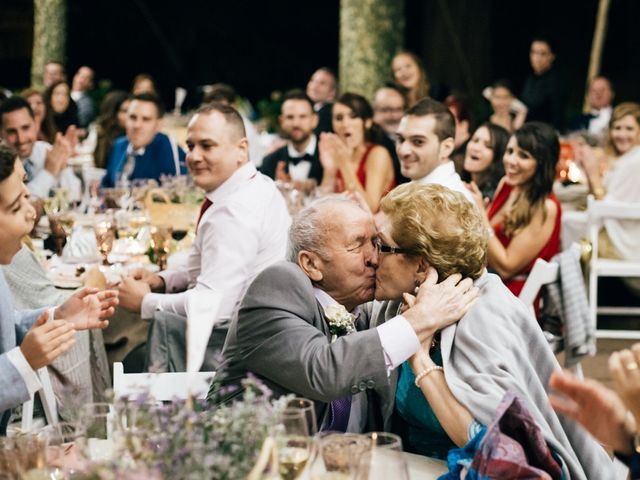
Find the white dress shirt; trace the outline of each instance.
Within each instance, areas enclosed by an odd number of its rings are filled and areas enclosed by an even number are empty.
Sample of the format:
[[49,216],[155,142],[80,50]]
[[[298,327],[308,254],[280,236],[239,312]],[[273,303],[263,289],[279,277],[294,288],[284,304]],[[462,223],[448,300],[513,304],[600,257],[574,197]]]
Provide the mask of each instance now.
[[461,193],[471,202],[475,205],[474,200],[470,192],[466,187],[458,174],[455,170],[455,166],[453,161],[449,161],[446,163],[438,166],[430,173],[426,176],[416,181],[422,184],[439,184]]
[[7,358],[16,369],[23,379],[28,392],[32,396],[43,387],[35,370],[33,370],[21,351],[20,347],[15,347],[7,352],[6,351]]
[[590,119],[588,128],[589,132],[597,136],[602,137],[606,132],[608,128],[612,113],[612,107],[608,106],[603,108],[599,110],[593,110],[590,112],[594,117]]
[[28,189],[32,195],[42,198],[48,197],[52,188],[61,187],[69,190],[70,200],[74,201],[82,199],[82,187],[80,179],[76,176],[70,167],[64,167],[57,178],[44,168],[47,155],[52,147],[49,143],[42,141],[35,141],[31,155],[27,158],[21,160],[24,162],[30,161],[31,165],[32,177],[27,184]]
[[285,258],[288,230],[291,221],[284,199],[271,179],[257,171],[253,163],[247,163],[234,172],[232,176],[216,189],[205,194],[212,204],[202,216],[186,266],[182,269],[168,270],[159,274],[164,278],[167,294],[150,293],[144,296],[141,310],[142,318],[151,318],[155,310],[167,311],[186,317],[186,295],[184,291],[190,288],[216,290],[224,293],[216,324],[225,324],[236,313],[240,302],[249,284],[265,267]]
[[[293,181],[303,181],[308,179],[312,164],[310,160],[300,160],[297,164],[289,163],[288,170],[290,176]],[[289,157],[293,159],[307,155],[313,156],[316,149],[317,141],[316,135],[312,134],[307,146],[303,152],[298,152],[289,141],[287,148]]]

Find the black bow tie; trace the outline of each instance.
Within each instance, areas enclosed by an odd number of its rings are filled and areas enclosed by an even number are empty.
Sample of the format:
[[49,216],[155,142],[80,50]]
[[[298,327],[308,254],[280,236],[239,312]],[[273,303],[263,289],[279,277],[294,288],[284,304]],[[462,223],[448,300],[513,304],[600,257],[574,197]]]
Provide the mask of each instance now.
[[305,153],[304,155],[297,157],[290,157],[290,161],[293,165],[297,165],[299,162],[303,161],[307,161],[311,162],[313,157],[311,154]]

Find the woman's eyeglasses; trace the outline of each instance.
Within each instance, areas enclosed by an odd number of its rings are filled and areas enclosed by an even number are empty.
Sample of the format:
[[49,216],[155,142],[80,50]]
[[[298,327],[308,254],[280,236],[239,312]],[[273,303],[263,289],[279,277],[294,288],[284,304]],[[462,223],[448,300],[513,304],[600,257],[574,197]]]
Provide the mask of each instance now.
[[378,254],[384,253],[399,254],[408,254],[411,252],[407,249],[398,247],[392,247],[383,243],[379,238],[375,238],[374,243]]

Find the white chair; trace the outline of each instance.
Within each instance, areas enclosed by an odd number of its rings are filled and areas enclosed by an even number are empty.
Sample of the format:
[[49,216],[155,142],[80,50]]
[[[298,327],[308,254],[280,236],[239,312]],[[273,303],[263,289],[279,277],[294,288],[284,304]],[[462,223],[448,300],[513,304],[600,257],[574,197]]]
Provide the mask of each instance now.
[[[39,378],[41,385],[41,389],[36,392],[39,396],[44,410],[46,420],[49,425],[53,425],[58,423],[58,417],[56,408],[56,401],[49,375],[46,366],[36,372]],[[34,402],[35,394],[28,401],[23,404],[21,426],[22,431],[31,431],[33,427],[33,416]]]
[[612,201],[598,201],[589,195],[588,202],[589,237],[592,245],[588,286],[589,294],[589,314],[595,328],[597,338],[626,339],[635,340],[640,339],[640,330],[597,330],[597,314],[622,315],[640,315],[640,307],[622,307],[598,306],[598,278],[603,277],[640,277],[640,261],[619,260],[600,258],[598,254],[598,243],[600,230],[602,229],[604,220],[609,219],[640,221],[640,204],[616,202]]
[[167,401],[177,399],[185,400],[190,392],[195,399],[205,399],[215,372],[197,372],[191,376],[185,372],[155,373],[144,373],[128,374],[124,373],[123,364],[117,361],[113,366],[113,389],[116,398],[129,397],[148,392],[156,401]]
[[535,310],[534,303],[542,286],[554,282],[558,279],[559,271],[559,265],[554,262],[548,262],[538,257],[531,271],[528,275],[524,285],[519,295],[520,300],[528,306],[530,306],[532,314],[535,314]]

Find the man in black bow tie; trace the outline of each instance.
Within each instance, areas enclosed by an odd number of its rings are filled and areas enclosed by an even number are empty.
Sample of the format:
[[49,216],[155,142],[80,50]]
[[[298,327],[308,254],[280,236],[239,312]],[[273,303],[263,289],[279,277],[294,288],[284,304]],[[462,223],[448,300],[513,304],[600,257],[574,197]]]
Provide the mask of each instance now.
[[318,117],[313,108],[313,103],[303,90],[291,90],[285,94],[281,108],[279,119],[282,136],[287,139],[287,145],[266,156],[263,160],[261,171],[266,175],[276,180],[291,181],[303,189],[310,179],[314,179],[318,184],[321,184],[323,171],[319,160],[316,136],[314,130],[318,122]]

